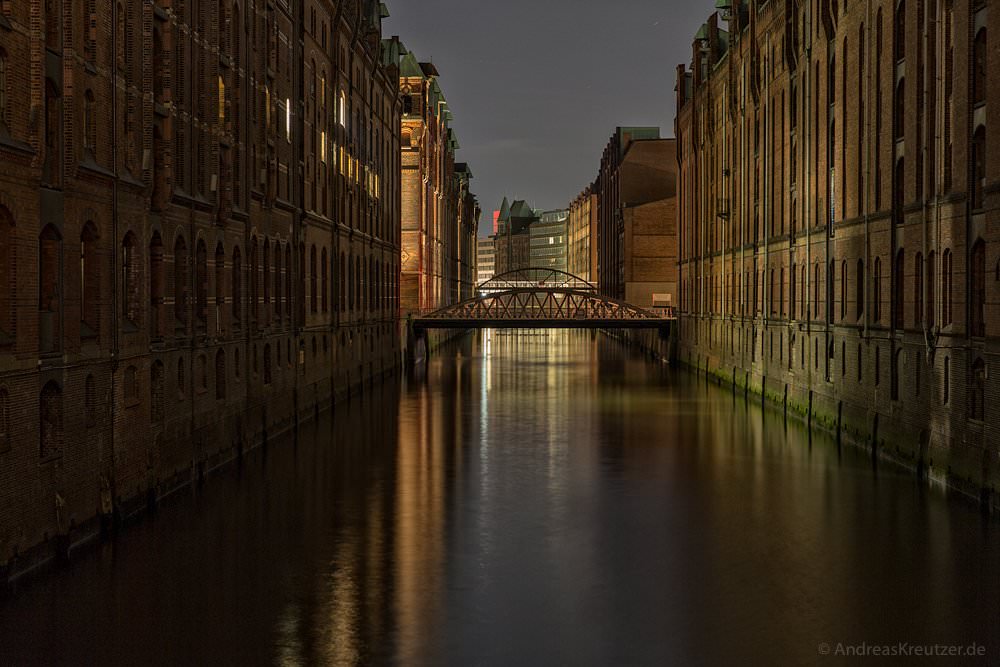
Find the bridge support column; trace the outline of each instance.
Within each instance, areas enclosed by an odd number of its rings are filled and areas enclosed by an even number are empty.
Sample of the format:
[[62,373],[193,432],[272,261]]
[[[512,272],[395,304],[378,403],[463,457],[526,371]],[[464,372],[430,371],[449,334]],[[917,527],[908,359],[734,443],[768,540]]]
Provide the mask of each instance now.
[[414,327],[412,322],[407,322],[407,340],[405,354],[405,365],[408,370],[414,368],[421,360],[426,361],[429,357],[429,349],[427,330],[421,327]]

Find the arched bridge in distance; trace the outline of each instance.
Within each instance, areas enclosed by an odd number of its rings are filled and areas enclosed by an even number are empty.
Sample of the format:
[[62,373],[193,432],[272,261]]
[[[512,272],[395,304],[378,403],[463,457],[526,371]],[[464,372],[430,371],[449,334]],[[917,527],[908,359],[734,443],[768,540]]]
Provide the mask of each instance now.
[[532,329],[538,328],[589,329],[658,329],[665,338],[674,319],[672,309],[646,309],[599,295],[594,284],[568,273],[553,269],[528,268],[509,272],[494,277],[478,286],[476,297],[415,318],[412,322],[414,332],[419,338],[429,329],[509,328]]

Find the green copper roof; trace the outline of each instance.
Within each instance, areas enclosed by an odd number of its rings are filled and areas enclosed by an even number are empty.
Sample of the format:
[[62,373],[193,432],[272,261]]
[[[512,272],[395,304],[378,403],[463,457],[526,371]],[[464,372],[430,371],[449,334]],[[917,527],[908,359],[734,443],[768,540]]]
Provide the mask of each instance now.
[[420,67],[419,63],[412,53],[407,52],[404,56],[403,54],[400,61],[400,76],[406,78],[423,78],[424,76],[423,72]]
[[390,14],[386,4],[383,2],[379,2],[379,8],[380,14],[382,19],[390,17]]
[[498,220],[503,221],[508,221],[510,216],[510,209],[508,200],[505,196],[500,207],[499,216]]

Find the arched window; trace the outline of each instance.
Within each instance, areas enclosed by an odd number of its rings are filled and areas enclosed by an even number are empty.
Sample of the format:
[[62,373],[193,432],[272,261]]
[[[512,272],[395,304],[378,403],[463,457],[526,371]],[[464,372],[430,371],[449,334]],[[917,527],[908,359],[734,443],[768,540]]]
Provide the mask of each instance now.
[[226,380],[225,357],[225,352],[220,348],[216,354],[215,364],[216,386],[216,400],[223,400],[226,396]]
[[950,401],[950,374],[951,370],[950,365],[950,358],[945,355],[943,363],[943,403],[947,405]]
[[150,312],[150,336],[157,337],[163,335],[161,325],[165,320],[165,313],[164,308],[165,304],[164,293],[165,282],[164,273],[164,255],[162,242],[159,232],[154,232],[149,247],[149,260],[150,264],[149,277]]
[[874,381],[876,388],[880,383],[880,348],[877,344],[875,348]]
[[214,256],[215,288],[215,308],[217,326],[221,331],[222,319],[222,310],[225,300],[225,250],[222,242],[218,242],[216,248]]
[[188,322],[188,252],[185,240],[182,236],[178,236],[175,242],[174,251],[174,284],[175,318],[179,329],[185,328]]
[[357,310],[363,310],[363,289],[362,285],[363,281],[362,277],[361,258],[356,256],[355,261],[355,293],[353,302]]
[[298,268],[297,275],[298,279],[297,300],[299,322],[305,322],[306,302],[306,247],[304,242],[300,242],[299,247]]
[[138,324],[140,320],[139,281],[140,277],[136,238],[135,234],[128,232],[123,239],[121,249],[121,295],[122,301],[121,312],[127,323],[134,325]]
[[933,327],[936,323],[936,288],[937,284],[936,275],[936,262],[937,258],[936,253],[933,251],[928,254],[926,268],[927,272],[926,287],[927,295],[926,302],[928,326]]
[[218,120],[220,124],[224,124],[226,120],[226,85],[223,77],[220,74],[217,81]]
[[242,316],[242,259],[240,249],[235,247],[232,254],[231,277],[230,285],[231,283],[232,301],[231,308],[233,323],[237,327],[240,325]]
[[814,266],[813,285],[812,319],[819,320],[819,307],[820,299],[819,301],[820,287],[820,264],[816,263]]
[[271,297],[271,244],[270,239],[265,238],[263,244],[263,276],[262,280],[263,292],[263,302],[265,306],[264,311],[270,313]]
[[894,305],[893,323],[896,328],[901,329],[905,326],[905,254],[903,248],[897,251],[894,269]]
[[347,292],[346,293],[347,280],[346,269],[347,265],[344,253],[341,251],[339,265],[340,272],[339,281],[339,308],[341,312],[345,312],[348,303]]
[[969,396],[969,418],[978,421],[983,421],[985,416],[985,378],[986,372],[985,363],[982,358],[978,358],[973,362],[970,372],[968,398]]
[[950,326],[953,322],[952,296],[953,280],[953,266],[952,253],[950,249],[946,249],[943,254],[942,259],[942,288],[943,310],[942,316],[943,322],[943,326]]
[[43,183],[50,186],[57,187],[61,186],[62,128],[62,102],[59,90],[51,79],[45,79],[45,107],[44,111],[45,127],[45,147],[42,178]]
[[914,271],[913,297],[914,301],[914,326],[918,328],[922,327],[924,322],[923,303],[923,279],[924,265],[922,253],[918,252],[915,258]]
[[900,394],[899,386],[900,384],[900,373],[902,357],[902,348],[895,350],[891,360],[891,400],[899,400]]
[[970,257],[970,297],[969,302],[971,335],[975,337],[985,337],[986,333],[985,320],[986,294],[986,276],[985,243],[980,238],[973,247]]
[[196,296],[196,316],[199,328],[203,331],[207,326],[208,277],[207,276],[207,250],[206,245],[203,239],[199,239],[197,243],[196,256],[196,272],[195,276]]
[[151,370],[150,393],[150,400],[151,418],[154,423],[159,423],[163,421],[164,415],[164,391],[165,375],[163,363],[159,360],[155,360],[152,365]]
[[6,451],[10,449],[10,432],[9,403],[10,403],[8,391],[5,387],[0,387],[0,451]]
[[99,305],[100,291],[100,269],[97,254],[97,245],[98,239],[96,225],[91,221],[87,221],[84,225],[80,239],[80,283],[81,305],[81,338],[95,337],[98,333],[100,321]]
[[57,51],[61,48],[62,40],[61,30],[62,10],[62,0],[45,0],[44,6],[45,16],[45,46],[52,50]]
[[310,249],[309,264],[310,306],[310,310],[313,314],[317,312],[318,295],[317,282],[317,257],[316,246],[312,245]]
[[905,139],[905,122],[908,109],[907,108],[905,96],[905,79],[900,79],[896,86],[896,92],[894,102],[894,136],[897,141]]
[[96,99],[92,91],[88,89],[84,95],[84,148],[90,158],[96,161],[97,147],[97,115]]
[[292,295],[292,245],[290,242],[286,245],[285,252],[285,299],[287,316],[291,318],[293,312],[292,307],[293,302]]
[[323,313],[328,312],[329,298],[329,285],[328,262],[328,256],[326,248],[322,248],[320,263],[321,269],[321,308]]
[[272,367],[271,348],[270,344],[265,344],[264,349],[264,357],[263,361],[264,365],[263,376],[264,385],[270,385],[272,381]]
[[135,366],[131,365],[126,368],[124,375],[123,390],[124,397],[127,402],[137,401],[137,391],[138,385],[137,374],[137,370]]
[[260,268],[258,252],[258,242],[256,236],[251,238],[249,256],[249,299],[250,301],[249,312],[252,323],[256,323],[259,318],[259,306]]
[[283,309],[283,298],[282,283],[283,277],[282,254],[281,243],[276,241],[274,253],[275,258],[274,275],[274,303],[275,313],[278,318],[282,317]]
[[981,210],[984,205],[984,194],[986,175],[986,129],[981,124],[976,130],[973,136],[972,147],[972,170],[971,201],[973,210]]
[[902,0],[896,5],[894,39],[894,49],[895,59],[897,62],[903,60],[906,54],[906,11],[905,0]]
[[865,274],[864,261],[860,258],[857,263],[856,274],[856,317],[860,321],[864,313],[865,301]]
[[153,87],[154,101],[161,104],[165,102],[165,87],[164,76],[166,72],[165,64],[165,56],[163,48],[163,38],[159,27],[154,27],[153,32],[153,55],[152,62],[154,63],[153,70]]
[[7,72],[8,65],[7,58],[7,54],[5,50],[0,47],[0,130],[7,131],[7,107],[8,101]]
[[61,455],[64,437],[63,428],[63,413],[62,388],[54,381],[50,381],[45,385],[40,394],[39,401],[39,453],[41,460],[49,459]]
[[344,91],[340,91],[339,97],[339,101],[338,120],[341,127],[346,127],[346,105],[347,107],[346,96]]
[[876,257],[874,262],[873,279],[872,311],[872,322],[877,324],[881,319],[881,261],[880,257]]
[[976,34],[973,47],[973,79],[972,83],[973,95],[973,103],[978,104],[986,102],[986,69],[988,64],[987,37],[987,27],[982,27]]
[[39,237],[38,287],[39,337],[42,352],[52,352],[58,349],[61,333],[62,256],[62,238],[53,225],[45,225]]
[[184,358],[179,358],[177,366],[177,383],[178,397],[181,401],[184,399],[186,392],[186,371]]
[[124,6],[120,2],[116,6],[116,32],[115,36],[116,40],[116,65],[119,73],[127,73],[127,45],[128,23]]
[[[807,286],[807,268],[804,264],[801,268],[800,289],[799,302],[799,309],[800,317],[808,319],[809,315],[806,308]],[[391,284],[391,278],[386,280]],[[391,300],[391,293],[388,298]]]
[[196,367],[196,380],[198,391],[203,392],[207,391],[207,362],[206,357],[203,353],[197,356]]
[[841,266],[841,286],[840,299],[841,305],[840,316],[842,320],[846,320],[847,306],[847,285],[848,281],[847,264],[846,260],[843,260]]

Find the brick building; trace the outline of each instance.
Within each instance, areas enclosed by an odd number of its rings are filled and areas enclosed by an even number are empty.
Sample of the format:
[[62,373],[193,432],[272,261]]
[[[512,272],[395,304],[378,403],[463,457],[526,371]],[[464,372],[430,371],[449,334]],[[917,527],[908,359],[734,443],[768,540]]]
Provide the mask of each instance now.
[[609,141],[602,156],[599,174],[594,186],[597,203],[597,234],[599,279],[598,288],[602,294],[645,307],[653,306],[654,295],[671,295],[677,292],[677,251],[676,194],[677,166],[674,139],[660,139],[659,128],[637,127],[618,127]]
[[466,165],[455,165],[455,153],[459,146],[451,125],[452,115],[438,81],[439,74],[433,63],[422,63],[411,53],[402,48],[398,83],[403,103],[402,149],[402,253],[401,304],[403,315],[437,309],[457,302],[462,294],[471,294],[473,275],[468,269],[475,256],[476,230],[481,213],[469,188],[471,173]]
[[27,0],[0,3],[0,267],[6,286],[0,294],[0,562],[9,574],[91,533],[100,514],[127,514],[326,406],[340,393],[392,366],[400,356],[397,323],[400,231],[398,41],[380,39],[384,5],[378,2],[213,2],[190,0]]
[[868,3],[731,1],[719,3],[728,32],[714,13],[694,39],[691,66],[678,68],[676,132],[680,167],[681,355],[685,361],[755,388],[876,448],[892,443],[889,454],[953,485],[988,497],[998,480],[998,426],[987,419],[1000,385],[987,371],[997,360],[994,341],[1000,333],[1000,241],[997,230],[1000,178],[997,133],[987,134],[986,108],[1000,103],[1000,85],[988,85],[990,65],[1000,65],[1000,49],[988,47],[987,32],[996,33],[1000,12],[988,10],[989,0],[954,1],[873,0]]
[[538,221],[538,216],[525,200],[515,200],[513,204],[509,204],[506,196],[502,203],[498,220],[498,233],[496,237],[496,275],[519,269],[531,268],[531,226]]
[[597,216],[598,210],[597,197],[594,193],[594,185],[588,186],[570,205],[568,225],[567,272],[596,284],[599,280],[597,266]]

